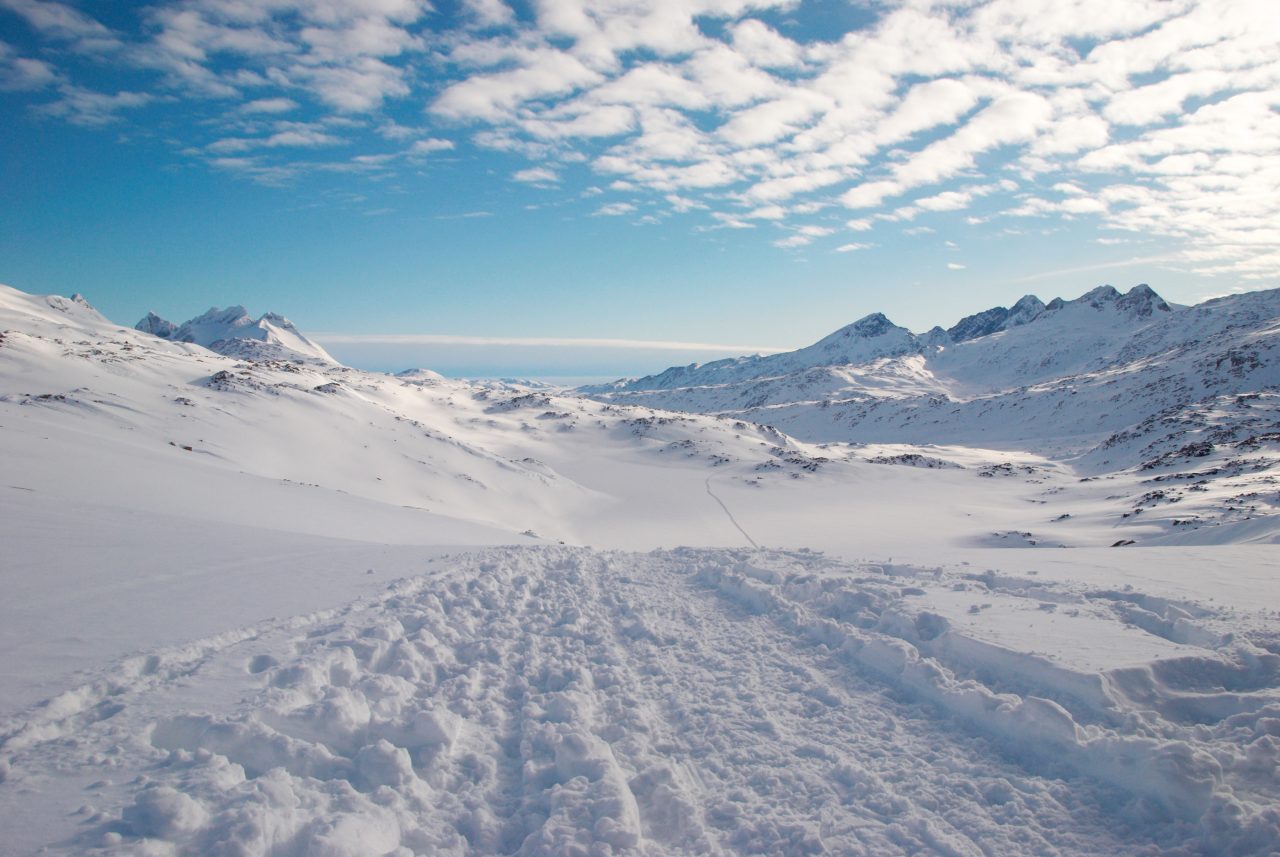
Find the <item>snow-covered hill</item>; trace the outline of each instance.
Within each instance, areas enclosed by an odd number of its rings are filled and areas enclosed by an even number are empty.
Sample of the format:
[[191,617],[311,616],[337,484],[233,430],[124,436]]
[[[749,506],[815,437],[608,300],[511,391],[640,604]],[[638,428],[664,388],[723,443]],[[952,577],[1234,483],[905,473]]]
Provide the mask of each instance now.
[[284,316],[274,313],[267,313],[254,320],[243,306],[234,306],[224,309],[212,308],[202,315],[177,326],[151,312],[135,325],[135,329],[171,341],[197,344],[223,355],[251,360],[279,360],[304,359],[333,363],[337,362],[320,346],[306,337]]

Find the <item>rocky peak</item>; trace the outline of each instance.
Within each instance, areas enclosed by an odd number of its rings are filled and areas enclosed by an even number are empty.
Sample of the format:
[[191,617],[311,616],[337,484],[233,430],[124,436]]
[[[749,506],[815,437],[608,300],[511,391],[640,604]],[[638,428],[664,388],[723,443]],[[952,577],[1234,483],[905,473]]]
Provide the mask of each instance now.
[[1103,285],[1095,288],[1070,303],[1085,304],[1099,309],[1120,297],[1120,292],[1110,285]]
[[954,342],[961,342],[982,337],[1001,330],[1009,316],[1009,310],[1004,307],[995,307],[963,318],[955,325],[946,331]]
[[935,326],[918,338],[927,346],[932,347],[945,347],[954,343],[948,332],[939,326]]
[[868,315],[838,331],[836,335],[847,337],[855,336],[863,338],[872,338],[879,337],[897,328],[883,313],[877,312]]
[[1169,304],[1146,284],[1138,284],[1116,301],[1116,307],[1141,318],[1150,317],[1157,312],[1171,312]]
[[136,330],[154,335],[160,338],[169,339],[177,329],[176,325],[159,316],[153,312],[148,312],[148,314],[134,326]]
[[1006,322],[1006,327],[1013,327],[1028,323],[1045,311],[1046,306],[1037,296],[1029,294],[1019,299],[1009,311],[1009,316]]

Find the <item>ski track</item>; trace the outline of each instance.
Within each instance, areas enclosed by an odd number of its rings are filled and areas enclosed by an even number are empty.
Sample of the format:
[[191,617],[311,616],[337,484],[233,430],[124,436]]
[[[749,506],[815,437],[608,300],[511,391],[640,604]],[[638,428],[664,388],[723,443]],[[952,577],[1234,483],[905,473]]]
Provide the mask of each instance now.
[[742,535],[751,546],[755,548],[761,547],[740,524],[721,498],[712,491],[711,484],[712,477],[708,476],[705,481],[706,491],[709,496],[718,504],[733,525]]
[[[1035,670],[1023,671],[1023,696],[958,675],[977,672],[974,652],[928,617],[905,612],[901,577],[804,553],[687,550],[641,555],[562,548],[497,549],[452,561],[449,569],[393,584],[384,596],[139,658],[0,727],[0,789],[29,794],[51,778],[92,770],[101,780],[73,835],[50,852],[206,855],[644,854],[946,854],[950,855],[1270,853],[1280,841],[1275,774],[1280,720],[1276,663],[1238,667],[1232,700],[1201,699],[1220,710],[1177,721],[1131,707],[1115,689],[1095,699]],[[233,689],[219,710],[209,711],[209,687]],[[1168,607],[1126,592],[1130,610]],[[1092,596],[1121,605],[1116,592]]]

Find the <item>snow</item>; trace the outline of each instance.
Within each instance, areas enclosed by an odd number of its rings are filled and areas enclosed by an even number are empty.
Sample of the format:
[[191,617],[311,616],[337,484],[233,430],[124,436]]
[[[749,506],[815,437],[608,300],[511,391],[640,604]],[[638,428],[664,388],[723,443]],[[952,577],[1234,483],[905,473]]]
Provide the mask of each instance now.
[[[956,375],[1000,388],[1000,359],[1052,362],[1045,389],[1079,388],[1079,424],[1094,420],[1099,442],[1082,458],[1047,437],[1036,389],[1005,391],[1026,413],[1008,424],[954,417],[889,440],[799,439],[734,413],[673,412],[522,383],[451,381],[425,369],[385,376],[293,355],[215,351],[109,323],[81,299],[34,296],[0,287],[0,587],[0,852],[20,854],[919,854],[1273,853],[1280,845],[1280,559],[1272,480],[1276,392],[1267,386],[1274,297],[1265,293],[1170,310],[1102,291],[977,338],[858,363],[808,367],[756,392],[783,398],[788,384],[834,378],[919,407],[956,389],[936,361],[953,350]],[[1118,376],[1131,391],[1230,353],[1247,356],[1201,377],[1214,396],[1169,404],[1161,391],[1131,404],[1132,421],[1105,429],[1090,385]],[[901,329],[874,315],[829,337],[834,360],[909,343]],[[1093,366],[1071,347],[1072,335],[1120,347],[1133,367]],[[793,396],[796,425],[819,425],[831,409]]]
[[[931,610],[935,596],[979,583],[961,575],[853,564],[812,553],[692,550],[640,555],[554,547],[490,550],[399,581],[336,612],[258,624],[242,634],[137,659],[34,712],[6,743],[18,841],[59,821],[60,850],[81,854],[144,841],[152,853],[521,853],[894,853],[946,850],[956,853],[1130,853],[1147,845],[1255,851],[1277,841],[1275,695],[1280,658],[1237,642],[1215,649],[1172,645],[1141,667],[1072,670],[973,639]],[[86,779],[88,806],[57,820],[41,809],[59,778]],[[1152,685],[1179,707],[1152,709]]]
[[583,391],[606,401],[726,415],[775,425],[795,437],[812,442],[853,441],[867,442],[962,443],[1036,451],[1057,456],[1086,452],[1155,413],[1195,407],[1213,397],[1253,392],[1280,384],[1280,370],[1272,355],[1277,345],[1280,290],[1237,295],[1175,310],[1145,285],[1123,294],[1102,286],[1073,301],[1056,300],[1030,319],[1025,297],[1000,324],[984,326],[966,319],[952,329],[965,340],[933,346],[897,327],[891,343],[846,356],[823,345],[848,334],[853,325],[810,347],[789,353],[673,369],[653,377],[587,388]]
[[254,320],[243,306],[234,306],[224,309],[213,307],[202,315],[177,325],[151,313],[138,322],[134,329],[177,342],[196,343],[220,354],[251,359],[308,359],[331,363],[336,362],[322,347],[306,337],[285,317],[269,312]]

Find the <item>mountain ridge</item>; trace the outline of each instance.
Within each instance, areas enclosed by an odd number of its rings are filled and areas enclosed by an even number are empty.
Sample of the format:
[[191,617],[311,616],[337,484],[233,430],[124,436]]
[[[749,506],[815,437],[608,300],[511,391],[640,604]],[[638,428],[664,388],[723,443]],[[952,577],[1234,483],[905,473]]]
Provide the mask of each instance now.
[[242,305],[234,305],[226,308],[213,307],[204,313],[181,324],[175,324],[150,311],[133,329],[172,341],[196,344],[222,355],[257,360],[288,359],[317,360],[328,363],[337,362],[319,345],[307,337],[284,316],[273,312],[264,313],[255,320]]
[[[753,535],[786,541],[803,528],[813,545],[838,536],[818,524],[847,505],[860,545],[875,542],[902,525],[885,503],[913,504],[923,497],[947,511],[946,536],[953,544],[1010,546],[982,528],[1022,533],[1014,542],[1108,546],[1121,535],[1146,543],[1280,540],[1280,497],[1272,487],[1280,461],[1280,290],[1237,295],[1142,319],[1140,307],[1114,312],[1119,293],[1101,292],[1042,314],[1042,320],[950,346],[730,383],[591,398],[539,387],[449,380],[423,369],[396,376],[303,359],[248,359],[114,325],[79,299],[29,295],[0,286],[0,404],[35,462],[47,460],[54,432],[62,471],[99,475],[67,483],[94,502],[114,502],[111,486],[144,460],[173,474],[136,497],[164,511],[195,502],[220,520],[245,525],[268,513],[307,533],[319,525],[300,508],[248,504],[249,496],[323,490],[354,515],[348,523],[328,522],[322,533],[366,537],[382,528],[380,508],[432,514],[430,527],[481,526],[488,533],[537,534],[590,544],[604,537],[634,546],[701,537],[727,525],[707,491],[729,492]],[[909,346],[908,332],[875,314],[838,330],[809,362]],[[180,487],[195,482],[242,482],[231,505],[212,505]],[[976,496],[1002,510],[980,522],[965,511]],[[11,477],[19,485],[47,485],[38,464]],[[737,358],[719,365],[751,371],[767,358]],[[855,485],[876,485],[877,502],[866,508]],[[221,311],[224,322],[242,318],[239,307]],[[81,443],[88,425],[96,439],[91,449]]]
[[[597,400],[725,416],[772,425],[805,442],[906,443],[964,443],[1029,448],[1060,458],[1088,453],[1099,466],[1112,466],[1121,454],[1114,445],[1098,452],[1105,439],[1157,414],[1192,413],[1214,396],[1254,394],[1280,385],[1280,289],[1216,298],[1190,308],[1171,305],[1144,283],[1123,294],[1108,285],[1092,289],[1074,300],[1023,298],[1010,309],[999,307],[966,317],[949,331],[936,328],[921,336],[903,332],[893,347],[864,349],[855,360],[817,346],[856,331],[859,321],[803,349],[763,358],[737,358],[703,366],[674,367],[655,376],[579,389]],[[1190,423],[1170,418],[1181,427],[1161,441],[1148,437],[1147,451],[1123,453],[1153,455],[1190,430]],[[882,333],[891,322],[873,313],[871,328]]]
[[1175,309],[1144,282],[1122,294],[1110,285],[1099,286],[1071,301],[1058,297],[1046,304],[1033,294],[1024,295],[1010,308],[998,306],[962,318],[950,328],[935,327],[919,335],[893,323],[882,312],[873,312],[801,349],[765,356],[753,355],[671,367],[653,375],[581,387],[586,395],[617,391],[670,389],[673,382],[693,380],[700,384],[714,384],[717,373],[723,373],[723,380],[743,381],[750,377],[764,377],[777,369],[778,374],[823,366],[853,365],[881,358],[934,351],[1032,323],[1059,311],[1087,306],[1100,311],[1111,307],[1130,319],[1147,319],[1158,313],[1175,313]]

